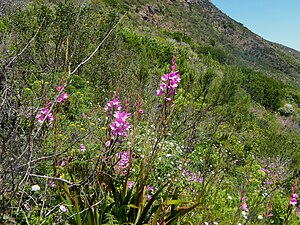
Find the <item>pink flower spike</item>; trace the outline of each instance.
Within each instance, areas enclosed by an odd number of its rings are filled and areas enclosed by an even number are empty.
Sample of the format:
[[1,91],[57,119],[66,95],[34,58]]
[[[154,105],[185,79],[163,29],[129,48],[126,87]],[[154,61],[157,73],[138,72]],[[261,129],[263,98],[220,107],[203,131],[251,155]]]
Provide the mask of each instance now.
[[164,81],[167,81],[169,78],[169,74],[163,74],[161,78],[163,82]]
[[59,93],[62,89],[62,87],[61,86],[57,86],[56,89]]

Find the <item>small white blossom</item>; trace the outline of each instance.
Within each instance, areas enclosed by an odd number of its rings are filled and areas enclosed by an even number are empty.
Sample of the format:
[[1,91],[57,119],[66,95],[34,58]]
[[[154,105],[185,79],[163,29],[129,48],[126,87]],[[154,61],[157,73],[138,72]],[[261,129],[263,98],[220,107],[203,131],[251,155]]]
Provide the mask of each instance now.
[[67,208],[63,205],[62,205],[59,207],[62,212],[67,212]]
[[258,217],[259,220],[262,220],[263,218],[262,214],[261,216],[260,214]]
[[246,211],[242,211],[242,214],[245,219],[249,218],[247,216],[247,212]]
[[31,187],[31,191],[35,192],[40,190],[41,189],[39,185],[34,185]]

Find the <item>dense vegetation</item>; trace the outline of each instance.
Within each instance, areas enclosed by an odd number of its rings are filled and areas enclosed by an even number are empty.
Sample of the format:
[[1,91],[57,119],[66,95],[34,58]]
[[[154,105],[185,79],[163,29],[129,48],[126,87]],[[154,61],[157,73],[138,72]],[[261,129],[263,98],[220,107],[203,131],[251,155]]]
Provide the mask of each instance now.
[[[192,21],[188,24],[198,23],[196,28],[183,29],[173,22],[189,9],[191,13],[201,5],[206,12],[211,6],[208,0],[187,4],[180,1],[131,1],[107,0],[69,1],[38,1],[9,6],[0,18],[1,41],[0,106],[0,193],[0,223],[9,224],[232,224],[299,224],[298,184],[300,155],[299,124],[300,91],[293,79],[279,78],[277,69],[276,76],[270,76],[271,70],[261,70],[273,64],[271,60],[257,71],[248,63],[238,64],[247,58],[241,58],[221,43],[222,37],[209,36],[202,42],[194,35],[199,27],[212,32],[212,18],[202,21]],[[216,21],[225,29],[237,29],[236,25],[226,22]],[[296,65],[294,59],[289,58],[291,64],[281,63],[292,67]]]

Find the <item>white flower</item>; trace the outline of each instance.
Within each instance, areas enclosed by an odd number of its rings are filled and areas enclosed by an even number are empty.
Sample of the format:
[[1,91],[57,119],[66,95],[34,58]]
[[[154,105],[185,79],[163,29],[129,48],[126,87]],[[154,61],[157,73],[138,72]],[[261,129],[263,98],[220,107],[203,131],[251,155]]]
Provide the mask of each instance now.
[[59,207],[62,212],[67,212],[67,208],[63,205],[62,205]]
[[246,211],[242,211],[242,214],[245,219],[249,218],[247,216],[247,212]]
[[263,218],[262,214],[261,216],[260,214],[258,217],[259,220],[262,220]]
[[218,222],[215,222],[212,224],[217,225],[218,225]]
[[228,196],[227,198],[228,200],[232,200],[232,196]]
[[209,225],[209,223],[208,222],[204,222],[205,225]]
[[31,191],[35,192],[40,190],[41,189],[39,185],[34,185],[31,187]]

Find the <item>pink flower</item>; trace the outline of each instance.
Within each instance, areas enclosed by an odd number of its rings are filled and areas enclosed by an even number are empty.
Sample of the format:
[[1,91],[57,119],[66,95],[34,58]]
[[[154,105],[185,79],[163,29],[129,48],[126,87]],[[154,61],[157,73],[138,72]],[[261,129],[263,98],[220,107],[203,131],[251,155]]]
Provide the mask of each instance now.
[[41,109],[39,113],[37,113],[36,117],[38,120],[38,122],[42,124],[46,118],[49,122],[52,122],[54,119],[53,115],[50,111],[49,107],[50,107],[52,103],[50,102],[51,103],[46,104],[44,108]]
[[118,100],[118,98],[114,98],[113,100],[109,101],[105,107],[104,106],[104,110],[105,112],[114,111],[120,111],[121,109],[121,105],[119,104],[121,104]]
[[37,118],[39,123],[43,123],[43,120],[44,122],[45,116],[43,114],[39,113],[38,113],[36,117]]
[[169,77],[169,74],[163,74],[161,78],[163,82],[164,81],[168,81]]
[[87,118],[87,115],[84,113],[82,113],[82,118],[85,119]]
[[146,188],[146,190],[152,193],[154,192],[153,186],[152,188],[150,185],[147,185]]
[[128,189],[132,189],[133,185],[133,182],[132,181],[128,181],[127,183]]
[[65,92],[64,92],[57,98],[57,102],[60,103],[64,102],[68,97],[67,93]]
[[144,112],[144,110],[143,109],[139,109],[138,112],[139,114],[143,114]]
[[48,112],[47,118],[49,122],[53,121],[54,120],[53,115],[51,112],[49,114]]
[[118,162],[119,168],[122,169],[128,167],[129,159],[129,155],[128,151],[125,151],[117,153],[117,157],[119,161]]
[[160,85],[160,89],[163,91],[167,89],[167,85],[165,83],[161,83]]
[[59,93],[62,89],[62,86],[57,86],[56,89]]
[[247,212],[248,211],[247,204],[245,202],[240,204],[240,208],[242,211],[246,211]]
[[114,116],[116,119],[116,121],[120,122],[124,122],[129,118],[130,114],[131,113],[122,112],[118,111],[116,112],[115,112]]
[[58,164],[60,166],[64,167],[66,164],[65,160],[61,160]]
[[107,140],[104,144],[107,149],[109,147],[111,143],[109,139],[108,142]]
[[170,88],[175,89],[178,85],[176,81],[172,80],[171,79],[169,86],[170,84]]
[[83,145],[85,144],[80,144],[80,151],[83,152],[86,150],[85,146]]
[[146,196],[146,200],[149,201],[150,201],[152,197],[150,196],[152,195],[148,194]]
[[43,107],[45,108],[42,108],[40,112],[45,115],[48,114],[49,110],[47,107]]
[[242,191],[242,193],[240,207],[241,210],[247,212],[248,210],[246,202],[246,198],[244,194],[244,191]]
[[293,193],[290,198],[290,205],[293,205],[295,207],[297,205],[297,201],[298,195],[299,194]]
[[163,94],[164,93],[161,89],[156,91],[156,96],[159,96]]

